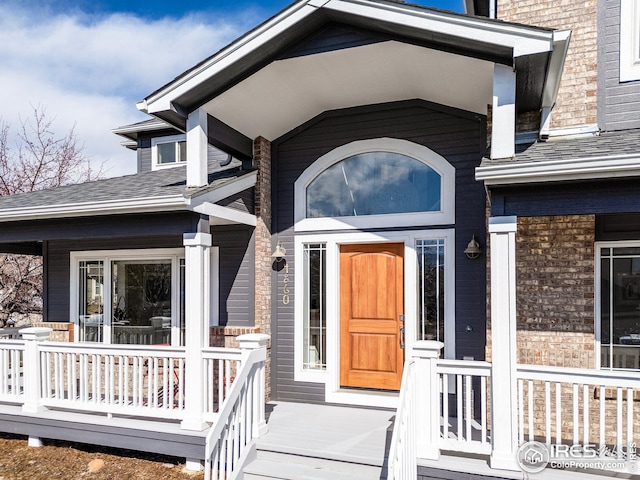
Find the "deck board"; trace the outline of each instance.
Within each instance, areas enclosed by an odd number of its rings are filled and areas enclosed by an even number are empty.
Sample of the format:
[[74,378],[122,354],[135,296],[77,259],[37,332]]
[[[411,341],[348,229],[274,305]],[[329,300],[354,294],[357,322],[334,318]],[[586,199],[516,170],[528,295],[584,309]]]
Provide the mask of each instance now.
[[283,402],[269,403],[268,434],[258,441],[258,448],[295,454],[380,466],[385,463],[392,431],[395,411],[389,410]]

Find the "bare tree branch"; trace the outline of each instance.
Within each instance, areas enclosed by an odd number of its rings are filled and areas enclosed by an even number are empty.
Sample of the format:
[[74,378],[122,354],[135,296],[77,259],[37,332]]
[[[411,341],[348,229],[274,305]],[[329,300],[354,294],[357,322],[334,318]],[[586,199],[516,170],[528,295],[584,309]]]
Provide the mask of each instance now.
[[[64,137],[56,137],[53,128],[54,118],[49,117],[44,107],[34,106],[27,119],[22,121],[17,133],[17,145],[13,149],[9,142],[10,125],[0,119],[0,196],[29,192],[95,180],[103,177],[103,164],[94,169],[83,151],[84,147],[79,141],[73,127]],[[0,255],[0,323],[14,313],[26,314],[40,312],[42,308],[42,257],[26,255]]]

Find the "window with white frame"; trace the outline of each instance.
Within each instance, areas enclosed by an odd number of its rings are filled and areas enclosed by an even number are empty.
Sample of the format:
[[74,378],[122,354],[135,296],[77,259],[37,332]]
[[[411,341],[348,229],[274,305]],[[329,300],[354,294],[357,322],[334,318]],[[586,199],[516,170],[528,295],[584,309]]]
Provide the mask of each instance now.
[[445,342],[445,243],[444,239],[430,239],[426,240],[418,239],[416,243],[416,252],[418,263],[418,311],[417,340],[434,340]]
[[184,249],[156,249],[144,251],[131,250],[127,251],[71,252],[71,293],[72,317],[77,322],[79,340],[85,342],[101,342],[117,344],[184,344]]
[[312,243],[303,245],[304,290],[303,325],[303,370],[324,370],[326,366],[326,345],[327,341],[326,334],[326,243]]
[[620,82],[640,80],[640,0],[620,0]]
[[152,139],[152,168],[156,169],[174,166],[184,164],[186,161],[186,139],[185,135],[176,135],[172,136],[160,137]]
[[455,223],[455,168],[443,157],[426,147],[403,139],[381,138],[352,142],[334,149],[321,157],[305,170],[295,182],[295,231],[335,230],[379,227],[383,228],[418,225],[443,225]]
[[596,281],[597,325],[596,338],[599,342],[600,350],[599,366],[603,369],[640,369],[640,243],[616,243],[608,244],[598,243],[596,249]]

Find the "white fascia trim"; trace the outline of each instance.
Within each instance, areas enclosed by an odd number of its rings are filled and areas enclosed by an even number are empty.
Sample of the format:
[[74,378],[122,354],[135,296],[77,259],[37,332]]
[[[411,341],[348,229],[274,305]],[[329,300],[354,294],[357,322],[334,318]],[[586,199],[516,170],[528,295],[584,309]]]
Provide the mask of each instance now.
[[514,163],[503,165],[477,167],[475,176],[477,181],[484,181],[486,185],[497,185],[546,182],[587,179],[640,176],[640,155],[618,155],[616,156],[604,156],[566,160],[551,160],[538,162]]
[[78,217],[96,215],[138,213],[181,210],[185,209],[186,203],[183,195],[172,195],[160,197],[148,197],[120,200],[100,201],[55,205],[44,205],[33,207],[0,210],[0,222],[21,220],[69,217]]
[[404,4],[384,4],[368,0],[329,0],[323,8],[378,20],[382,18],[388,22],[467,39],[492,45],[497,45],[512,48],[514,57],[539,53],[548,52],[553,49],[553,32],[542,30],[538,28],[484,20],[477,17],[468,17],[450,14],[444,12],[430,11]]
[[205,203],[216,203],[230,196],[255,186],[257,179],[257,171],[254,171],[236,179],[228,182],[207,192],[186,199],[186,202],[190,209],[195,211],[195,208]]
[[112,133],[116,134],[121,135],[128,133],[137,133],[143,131],[151,131],[167,129],[175,129],[175,127],[169,124],[162,120],[154,118],[152,122],[150,122],[143,124],[136,124],[123,126],[112,129]]
[[138,109],[150,114],[156,112],[170,110],[172,101],[176,98],[228,67],[237,61],[251,54],[255,49],[283,32],[317,10],[319,2],[309,1],[294,4],[273,18],[246,35],[237,40],[204,63],[181,78],[171,83],[161,90],[136,104]]
[[301,21],[319,8],[324,8],[378,20],[382,18],[390,22],[468,39],[477,42],[508,47],[512,49],[514,57],[538,53],[553,51],[553,32],[530,27],[507,24],[433,11],[428,11],[401,4],[385,4],[364,0],[329,0],[325,2],[311,0],[295,4],[258,28],[238,40],[198,67],[136,104],[138,109],[149,114],[170,110],[172,101],[241,59],[253,53],[257,48]]
[[249,213],[223,206],[207,202],[205,202],[192,209],[193,211],[213,217],[233,222],[255,227],[257,224],[257,220],[255,215]]

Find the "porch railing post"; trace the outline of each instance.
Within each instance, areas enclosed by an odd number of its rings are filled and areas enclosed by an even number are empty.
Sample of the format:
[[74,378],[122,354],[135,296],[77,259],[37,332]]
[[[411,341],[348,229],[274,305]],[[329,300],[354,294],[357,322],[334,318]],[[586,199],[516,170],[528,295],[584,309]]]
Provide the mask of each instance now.
[[39,342],[49,340],[52,329],[45,327],[29,327],[19,331],[25,341],[25,346],[23,364],[23,382],[25,399],[22,408],[23,411],[29,413],[36,413],[47,409],[42,405],[42,393],[41,386],[42,384]]
[[[198,232],[184,235],[183,241],[185,248],[185,315],[185,413],[181,425],[182,429],[200,431],[208,427],[204,417],[205,407],[203,388],[205,384],[205,375],[203,353],[203,348],[208,345],[210,272],[210,248],[212,244],[212,236],[208,233]],[[204,222],[202,230],[208,230],[208,222]]]
[[[257,365],[258,371],[255,377],[253,395],[254,403],[251,407],[254,413],[253,436],[259,437],[267,433],[267,429],[265,409],[266,395],[266,388],[265,383],[266,379],[265,370],[265,362],[263,361]],[[265,349],[265,358],[267,346],[270,336],[266,334],[253,333],[241,335],[237,337],[240,349],[245,353],[254,350],[261,349]]]
[[515,236],[517,228],[517,217],[490,217],[489,222],[491,257],[490,269],[491,283],[491,339],[492,347],[491,402],[491,424],[492,450],[490,462],[492,468],[507,470],[520,471],[516,461],[517,439],[516,364],[516,301]]
[[441,410],[440,399],[440,389],[437,368],[437,362],[444,344],[437,341],[418,341],[413,344],[411,354],[415,360],[416,385],[417,413],[417,426],[416,430],[418,434],[417,445],[417,454],[418,458],[433,460],[438,460],[440,453],[439,445],[440,429],[440,414]]

